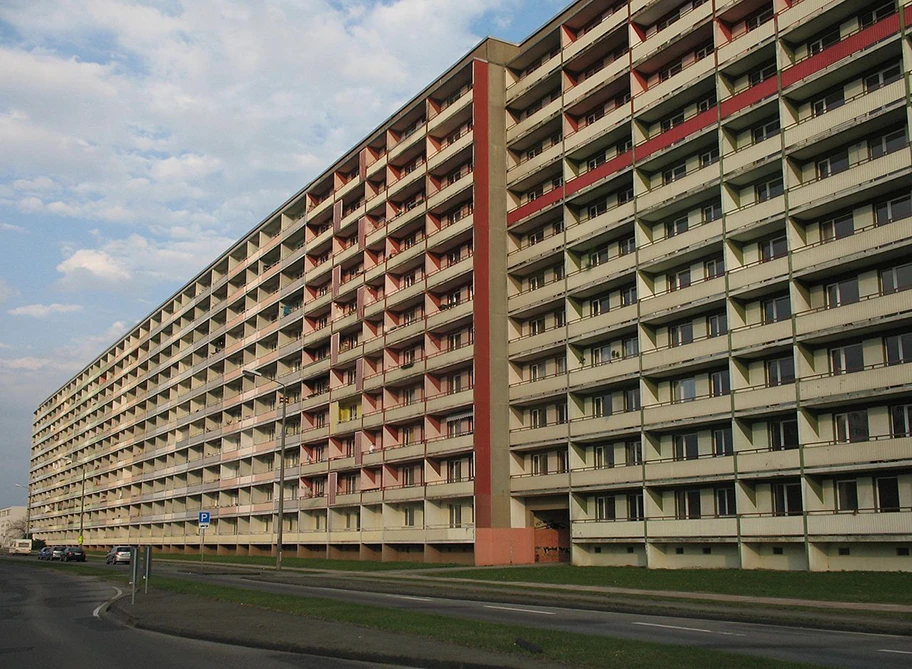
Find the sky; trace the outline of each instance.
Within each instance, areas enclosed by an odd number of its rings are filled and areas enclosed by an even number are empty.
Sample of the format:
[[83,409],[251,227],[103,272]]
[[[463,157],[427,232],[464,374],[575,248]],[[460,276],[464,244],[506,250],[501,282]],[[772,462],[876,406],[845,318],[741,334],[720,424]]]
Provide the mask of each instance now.
[[517,43],[559,12],[568,0],[105,0],[1,0],[0,5],[0,507],[25,504],[27,476],[32,414],[38,405],[258,223],[488,35]]

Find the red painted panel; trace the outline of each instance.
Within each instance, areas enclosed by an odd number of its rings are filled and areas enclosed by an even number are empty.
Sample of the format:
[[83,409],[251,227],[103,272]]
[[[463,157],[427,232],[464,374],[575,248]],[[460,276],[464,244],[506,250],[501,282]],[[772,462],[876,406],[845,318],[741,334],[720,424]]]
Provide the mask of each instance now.
[[894,14],[832,46],[821,52],[787,69],[782,72],[782,86],[786,87],[847,57],[886,38],[899,31],[899,14]]
[[492,522],[491,495],[492,491],[491,450],[491,372],[490,349],[491,330],[490,311],[491,307],[490,286],[489,153],[488,64],[475,59],[473,66],[474,167],[473,177],[474,193],[474,276],[475,366],[474,410],[475,488],[475,525],[479,528],[491,527]]
[[756,103],[761,100],[776,94],[778,90],[778,85],[775,77],[764,81],[722,102],[721,109],[721,117],[725,118],[738,111]]
[[632,151],[627,151],[579,177],[568,181],[566,185],[566,195],[568,196],[594,183],[631,165],[633,155]]
[[909,6],[904,9],[904,25],[908,26],[912,21],[912,5]]
[[509,226],[520,220],[536,212],[561,200],[563,196],[563,187],[556,188],[540,197],[508,213],[507,220]]
[[637,160],[641,160],[658,151],[667,147],[716,122],[717,116],[716,107],[699,114],[635,148]]

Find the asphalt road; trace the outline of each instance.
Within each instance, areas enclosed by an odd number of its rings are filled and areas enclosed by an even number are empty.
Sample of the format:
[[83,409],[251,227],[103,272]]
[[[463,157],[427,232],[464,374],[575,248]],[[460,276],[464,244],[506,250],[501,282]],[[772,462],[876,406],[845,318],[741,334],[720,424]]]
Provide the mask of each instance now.
[[0,561],[0,666],[4,669],[32,669],[36,667],[79,667],[83,668],[126,667],[130,669],[161,669],[171,667],[193,667],[197,669],[261,669],[318,668],[360,669],[389,666],[321,657],[243,648],[161,635],[120,626],[98,616],[98,608],[116,595],[116,588],[110,584],[49,569],[26,569]]
[[187,572],[187,567],[161,561],[156,564],[157,574],[179,573],[180,578],[272,592],[333,599],[480,620],[594,635],[687,645],[832,667],[849,667],[857,669],[912,668],[912,637],[825,630],[690,618],[595,611],[582,608],[516,605],[487,601],[470,601],[453,598],[421,597],[260,581],[243,575],[211,575]]

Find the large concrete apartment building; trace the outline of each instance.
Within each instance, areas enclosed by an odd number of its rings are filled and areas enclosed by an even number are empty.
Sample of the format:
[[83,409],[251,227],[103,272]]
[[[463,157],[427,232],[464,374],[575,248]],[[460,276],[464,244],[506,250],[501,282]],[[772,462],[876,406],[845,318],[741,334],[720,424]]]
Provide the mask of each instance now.
[[[519,46],[487,39],[272,214],[36,410],[30,476],[31,523],[49,543],[73,543],[81,527],[88,547],[140,542],[172,551],[198,551],[197,512],[212,511],[205,550],[241,554],[270,552],[281,521],[286,555],[489,564],[568,560],[580,565],[701,566],[811,570],[912,568],[912,160],[909,141],[912,5],[847,0],[605,0],[576,2]],[[284,486],[278,479],[282,396],[288,412]],[[283,495],[284,516],[277,522],[276,496]]]

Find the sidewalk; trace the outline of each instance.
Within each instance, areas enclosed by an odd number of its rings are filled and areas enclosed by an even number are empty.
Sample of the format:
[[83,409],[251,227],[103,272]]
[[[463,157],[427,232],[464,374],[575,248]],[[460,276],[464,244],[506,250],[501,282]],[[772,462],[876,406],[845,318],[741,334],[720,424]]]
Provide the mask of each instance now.
[[171,635],[250,647],[412,667],[425,667],[437,669],[464,669],[504,667],[514,669],[533,667],[544,669],[565,669],[564,665],[537,661],[532,654],[512,656],[440,642],[420,637],[304,617],[214,600],[152,589],[148,594],[138,594],[134,605],[127,594],[110,604],[105,614],[129,626]]

